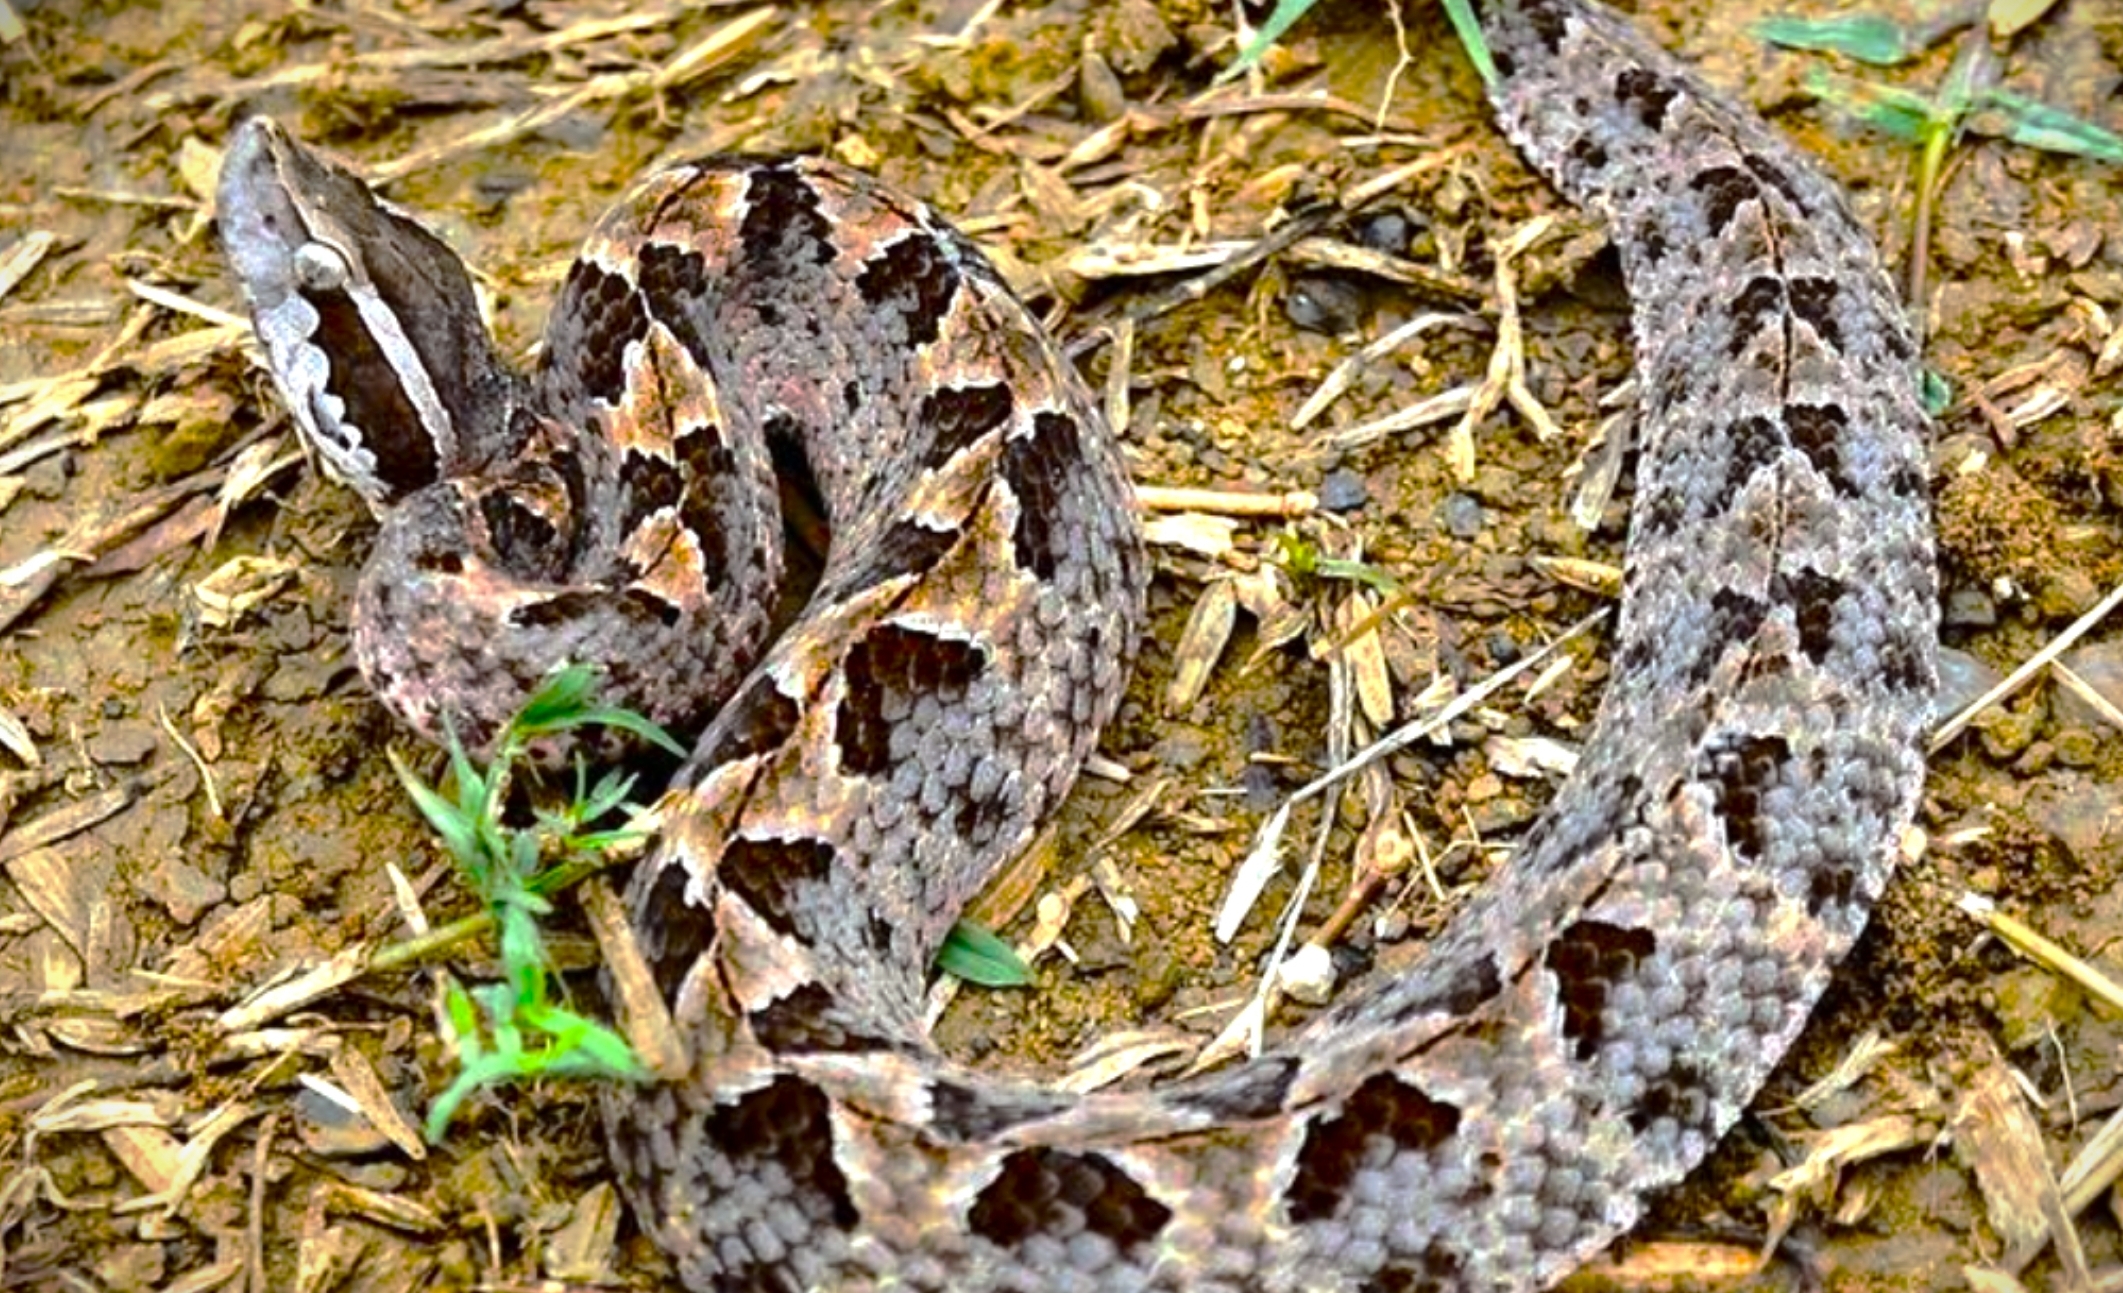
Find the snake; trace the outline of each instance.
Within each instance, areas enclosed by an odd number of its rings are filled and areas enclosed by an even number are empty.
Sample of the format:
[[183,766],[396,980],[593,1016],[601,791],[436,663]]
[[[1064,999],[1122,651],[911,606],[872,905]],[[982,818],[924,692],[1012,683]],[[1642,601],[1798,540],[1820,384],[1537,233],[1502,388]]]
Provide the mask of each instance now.
[[974,244],[928,207],[848,167],[819,159],[714,157],[655,170],[600,219],[566,276],[529,372],[497,354],[463,261],[415,218],[261,116],[235,127],[218,186],[218,229],[279,396],[312,454],[381,518],[350,618],[355,655],[375,691],[418,732],[489,734],[557,662],[598,659],[618,702],[699,731],[625,899],[634,933],[684,1042],[681,1071],[600,1095],[614,1170],[635,1219],[691,1290],[1200,1290],[1206,1293],[1542,1289],[1607,1247],[1721,1139],[1798,1033],[1889,880],[1918,804],[1936,675],[1937,589],[1917,341],[1861,221],[1812,160],[1618,16],[1587,0],[1492,0],[1478,6],[1499,123],[1543,177],[1607,227],[1632,299],[1639,449],[1611,676],[1575,770],[1491,878],[1410,968],[1361,983],[1246,1061],[1179,1080],[1083,1094],[944,1058],[921,1023],[927,967],[961,905],[1052,813],[1116,710],[1144,624],[1149,562],[1117,438],[1074,366]]

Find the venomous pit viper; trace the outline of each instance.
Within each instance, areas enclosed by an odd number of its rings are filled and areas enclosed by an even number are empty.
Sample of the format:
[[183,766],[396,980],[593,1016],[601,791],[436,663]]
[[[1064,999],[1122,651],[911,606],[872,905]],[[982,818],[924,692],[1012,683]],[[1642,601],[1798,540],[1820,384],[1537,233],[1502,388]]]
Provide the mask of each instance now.
[[[485,732],[558,660],[604,660],[615,699],[675,725],[705,725],[629,897],[635,927],[690,1048],[688,1077],[605,1097],[613,1159],[636,1216],[695,1290],[1437,1290],[1545,1287],[1632,1224],[1644,1193],[1684,1175],[1738,1115],[1801,1026],[1882,889],[1923,778],[1918,743],[1934,690],[1935,595],[1925,437],[1910,328],[1845,200],[1807,158],[1609,13],[1581,0],[1494,0],[1481,17],[1499,68],[1497,117],[1540,172],[1608,224],[1633,297],[1642,444],[1612,680],[1578,769],[1502,870],[1412,970],[1349,995],[1251,1063],[1150,1090],[1072,1096],[942,1059],[920,1027],[925,967],[960,906],[1066,792],[1119,697],[1141,623],[1146,564],[1115,440],[1075,372],[977,250],[929,209],[837,164],[714,158],[648,175],[597,224],[559,292],[536,371],[520,376],[494,352],[461,262],[431,233],[262,119],[238,127],[222,173],[219,228],[283,399],[318,458],[383,518],[352,618],[361,667],[395,711],[432,736],[444,708]],[[831,540],[802,613],[769,641],[787,562],[778,478],[816,496]]]

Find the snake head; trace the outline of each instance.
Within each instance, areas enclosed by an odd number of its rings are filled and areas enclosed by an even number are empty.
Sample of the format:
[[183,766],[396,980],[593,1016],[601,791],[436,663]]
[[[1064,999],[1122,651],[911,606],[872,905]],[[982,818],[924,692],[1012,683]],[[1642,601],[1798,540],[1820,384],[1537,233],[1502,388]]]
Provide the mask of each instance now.
[[294,141],[269,118],[252,117],[237,127],[225,154],[216,192],[219,236],[253,314],[267,366],[304,441],[332,474],[358,492],[378,514],[403,495],[461,470],[513,404],[516,379],[495,353],[465,264],[439,238],[384,200],[349,169]]

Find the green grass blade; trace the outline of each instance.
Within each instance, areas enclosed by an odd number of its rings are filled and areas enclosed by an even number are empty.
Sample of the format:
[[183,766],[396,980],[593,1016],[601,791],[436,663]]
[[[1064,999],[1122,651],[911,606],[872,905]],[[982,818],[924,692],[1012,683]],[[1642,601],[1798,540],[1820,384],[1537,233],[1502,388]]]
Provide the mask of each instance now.
[[1025,986],[1031,982],[1031,971],[1010,945],[992,932],[975,923],[961,919],[948,934],[935,959],[937,968],[979,985],[993,988]]
[[1864,125],[1911,143],[1922,143],[1939,129],[1939,111],[1930,99],[1898,87],[1879,85],[1838,76],[1820,69],[1813,69],[1806,78],[1807,89]]
[[1251,69],[1270,46],[1278,40],[1307,12],[1313,7],[1317,0],[1280,0],[1275,9],[1253,38],[1239,54],[1233,64],[1216,77],[1219,84],[1227,82]]
[[1470,60],[1487,89],[1493,90],[1501,79],[1469,0],[1443,0],[1447,17]]
[[587,725],[597,725],[626,732],[682,758],[691,752],[664,728],[637,712],[614,706],[593,706],[585,709],[571,720],[554,724],[542,730],[558,732]]
[[1921,53],[1927,43],[1918,34],[1882,15],[1862,14],[1813,21],[1780,14],[1759,19],[1752,27],[1754,36],[1785,48],[1839,54],[1876,66],[1893,66],[1907,61]]
[[482,836],[475,818],[458,804],[452,802],[417,778],[396,751],[388,751],[388,758],[403,787],[422,815],[441,838],[447,851],[465,868],[477,871],[489,862],[482,850]]
[[2022,145],[2056,153],[2085,157],[2111,164],[2123,163],[2123,137],[2084,119],[2003,88],[1991,88],[1980,97],[1980,107],[1998,114],[2002,121],[1995,129],[1987,118],[1980,123],[1985,133],[1996,134]]
[[598,669],[588,664],[569,664],[552,671],[524,704],[509,725],[511,730],[526,735],[534,735],[550,730],[554,722],[579,713],[587,707],[598,676]]

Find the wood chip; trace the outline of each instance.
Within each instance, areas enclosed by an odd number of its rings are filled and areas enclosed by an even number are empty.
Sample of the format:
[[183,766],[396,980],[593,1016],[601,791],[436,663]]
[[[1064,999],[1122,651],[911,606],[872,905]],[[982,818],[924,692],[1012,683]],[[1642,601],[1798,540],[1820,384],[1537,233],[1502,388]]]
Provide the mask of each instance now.
[[2008,1246],[2007,1269],[2016,1265],[2011,1254],[2033,1254],[2054,1238],[2066,1281],[2058,1287],[2084,1289],[2091,1283],[2086,1257],[2051,1169],[2037,1117],[2000,1057],[1993,1052],[1982,1058],[1948,1124],[1956,1159],[1971,1170],[1985,1203],[1986,1220]]
[[1207,584],[1197,597],[1175,650],[1172,674],[1165,695],[1165,713],[1172,717],[1187,712],[1199,700],[1215,667],[1227,647],[1236,623],[1237,595],[1231,580],[1217,579]]

